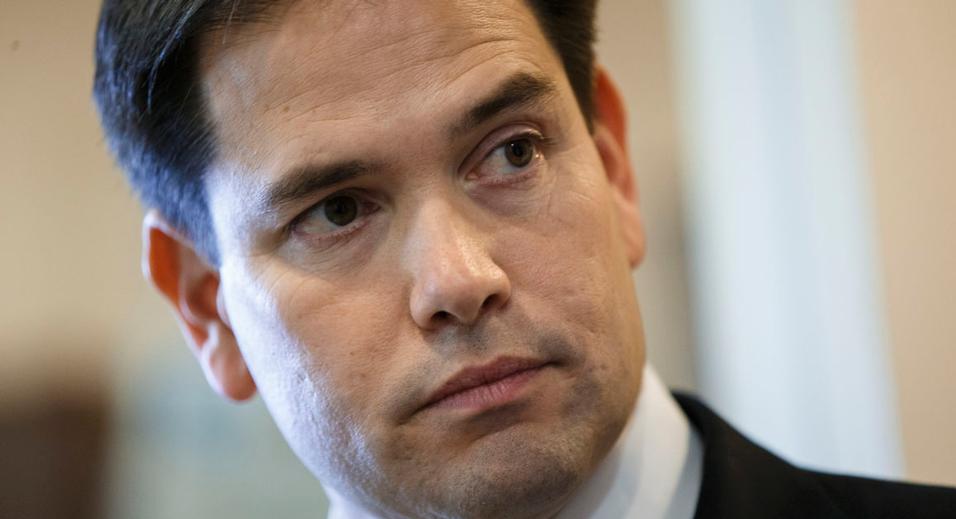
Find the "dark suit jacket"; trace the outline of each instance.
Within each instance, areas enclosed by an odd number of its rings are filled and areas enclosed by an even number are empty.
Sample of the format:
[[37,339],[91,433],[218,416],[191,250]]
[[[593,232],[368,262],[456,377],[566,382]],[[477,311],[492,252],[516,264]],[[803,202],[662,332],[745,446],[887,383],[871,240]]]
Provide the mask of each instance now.
[[956,489],[900,483],[822,473],[801,469],[783,460],[744,437],[702,403],[688,395],[674,394],[680,405],[701,436],[705,448],[702,481],[695,519],[788,518],[839,519],[862,518],[937,518],[956,519]]

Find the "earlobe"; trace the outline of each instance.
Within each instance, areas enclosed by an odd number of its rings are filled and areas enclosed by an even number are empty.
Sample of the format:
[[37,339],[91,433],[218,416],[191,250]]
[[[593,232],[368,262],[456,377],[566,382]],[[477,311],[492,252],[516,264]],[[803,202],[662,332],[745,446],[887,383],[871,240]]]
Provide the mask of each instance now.
[[243,358],[225,312],[218,271],[199,256],[192,244],[154,210],[147,213],[143,226],[143,274],[172,306],[184,336],[200,363],[211,387],[224,397],[236,401],[247,400],[254,395],[256,387]]
[[613,195],[619,218],[620,230],[627,253],[629,263],[633,269],[643,261],[646,249],[646,239],[638,206],[638,191],[632,166],[628,157],[627,144],[626,112],[620,94],[604,68],[600,67],[596,70],[594,95],[596,114],[594,134],[595,144],[600,155]]

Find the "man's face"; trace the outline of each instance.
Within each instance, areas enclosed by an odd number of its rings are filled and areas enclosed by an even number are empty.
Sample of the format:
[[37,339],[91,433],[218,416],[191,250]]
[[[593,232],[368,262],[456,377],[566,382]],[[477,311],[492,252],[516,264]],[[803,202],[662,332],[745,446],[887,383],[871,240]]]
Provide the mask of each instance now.
[[642,331],[630,275],[629,255],[618,194],[608,181],[605,162],[583,120],[558,57],[545,39],[531,11],[521,1],[448,0],[439,2],[298,2],[266,24],[232,27],[205,39],[201,77],[218,137],[219,155],[207,185],[221,256],[221,302],[246,363],[277,424],[297,454],[325,485],[376,512],[418,516],[517,516],[554,512],[608,451],[631,412],[639,386],[644,352]]

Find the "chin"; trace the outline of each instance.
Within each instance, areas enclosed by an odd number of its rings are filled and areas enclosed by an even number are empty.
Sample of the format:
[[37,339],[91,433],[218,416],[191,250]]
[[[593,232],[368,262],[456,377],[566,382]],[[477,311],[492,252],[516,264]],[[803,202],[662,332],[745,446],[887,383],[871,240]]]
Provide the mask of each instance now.
[[[532,426],[516,426],[482,437],[453,461],[429,471],[419,471],[412,481],[407,481],[389,497],[399,496],[406,506],[396,502],[398,515],[428,518],[494,518],[498,519],[548,517],[558,512],[591,471],[593,454],[587,431],[565,429],[559,437],[548,437],[548,432]],[[421,503],[430,503],[429,508],[420,508]]]
[[450,476],[443,492],[444,496],[441,500],[445,509],[428,511],[437,516],[467,518],[517,518],[551,516],[560,509],[583,479],[587,471],[581,460],[563,446],[558,450],[523,444],[498,446],[493,452],[482,453],[486,458]]

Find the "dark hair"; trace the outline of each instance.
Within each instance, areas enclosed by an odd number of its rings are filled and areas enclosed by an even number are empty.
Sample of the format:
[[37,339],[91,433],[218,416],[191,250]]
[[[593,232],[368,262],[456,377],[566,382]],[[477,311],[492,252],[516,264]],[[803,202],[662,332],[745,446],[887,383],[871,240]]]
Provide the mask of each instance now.
[[[94,96],[109,145],[143,203],[158,210],[174,227],[192,241],[208,261],[218,265],[219,256],[202,178],[216,154],[213,129],[198,84],[198,47],[201,37],[225,26],[264,21],[276,6],[289,3],[264,0],[103,0],[96,39]],[[592,83],[595,0],[527,0],[547,37],[560,56],[581,110],[590,125],[592,115]]]

